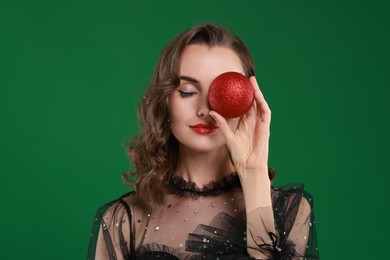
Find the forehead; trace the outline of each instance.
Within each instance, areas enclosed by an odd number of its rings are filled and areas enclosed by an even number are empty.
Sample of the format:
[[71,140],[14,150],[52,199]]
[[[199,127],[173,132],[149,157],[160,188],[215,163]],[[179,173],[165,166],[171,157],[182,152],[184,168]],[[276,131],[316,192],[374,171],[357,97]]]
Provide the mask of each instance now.
[[195,45],[190,45],[185,48],[182,54],[180,68],[180,75],[190,76],[194,77],[198,79],[207,78],[214,78],[219,75],[225,72],[229,71],[233,71],[237,72],[242,73],[244,72],[241,60],[237,54],[231,49],[227,47],[218,46],[210,47],[205,45],[193,44]]

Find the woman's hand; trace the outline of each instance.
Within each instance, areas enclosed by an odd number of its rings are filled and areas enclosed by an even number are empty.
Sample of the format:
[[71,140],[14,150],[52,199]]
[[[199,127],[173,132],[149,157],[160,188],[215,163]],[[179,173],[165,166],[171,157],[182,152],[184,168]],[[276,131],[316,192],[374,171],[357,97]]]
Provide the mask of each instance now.
[[254,88],[255,98],[252,108],[244,115],[240,119],[236,131],[233,131],[229,126],[225,118],[220,115],[215,111],[211,111],[210,114],[216,121],[217,125],[224,136],[228,148],[231,154],[235,168],[241,179],[247,179],[245,175],[253,172],[259,174],[267,174],[268,178],[268,158],[269,144],[270,130],[271,112],[266,101],[261,92],[254,76],[251,76],[250,80]]

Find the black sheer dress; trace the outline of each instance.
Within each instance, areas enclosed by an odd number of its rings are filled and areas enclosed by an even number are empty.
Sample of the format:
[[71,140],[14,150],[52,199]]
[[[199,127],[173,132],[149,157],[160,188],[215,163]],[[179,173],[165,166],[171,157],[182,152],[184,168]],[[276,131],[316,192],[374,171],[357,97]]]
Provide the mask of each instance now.
[[273,206],[259,208],[246,214],[243,194],[239,179],[235,173],[218,182],[213,182],[201,188],[176,176],[166,185],[165,203],[152,209],[145,206],[140,198],[140,194],[130,192],[100,208],[96,215],[91,236],[88,255],[88,259],[199,259],[252,259],[248,252],[255,252],[258,259],[319,259],[312,197],[304,191],[302,185],[291,185],[278,188],[272,188],[272,196]]

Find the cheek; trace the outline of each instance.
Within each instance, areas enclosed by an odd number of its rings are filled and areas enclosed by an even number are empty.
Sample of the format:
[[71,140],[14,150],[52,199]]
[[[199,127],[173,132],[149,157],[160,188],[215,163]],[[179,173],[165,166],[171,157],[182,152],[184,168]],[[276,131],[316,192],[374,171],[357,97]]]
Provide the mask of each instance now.
[[168,104],[168,108],[170,120],[172,125],[173,125],[179,122],[184,122],[189,112],[187,107],[182,100],[178,100],[177,98],[173,97]]

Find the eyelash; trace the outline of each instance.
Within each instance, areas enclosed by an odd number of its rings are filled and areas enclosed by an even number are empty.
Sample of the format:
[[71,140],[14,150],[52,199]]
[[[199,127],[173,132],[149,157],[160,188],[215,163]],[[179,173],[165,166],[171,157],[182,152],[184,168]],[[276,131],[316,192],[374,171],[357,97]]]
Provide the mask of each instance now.
[[178,90],[181,96],[181,97],[185,98],[193,96],[193,95],[197,93],[195,92],[186,92],[179,90]]

